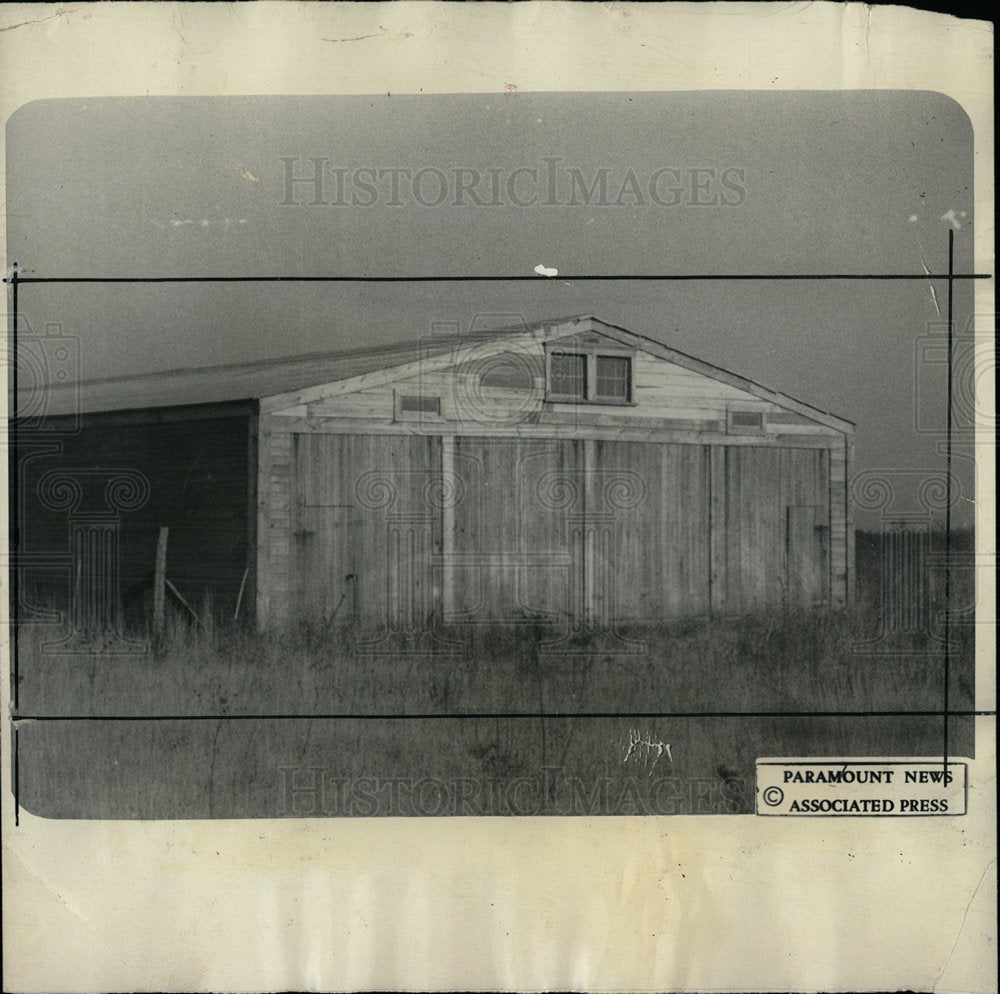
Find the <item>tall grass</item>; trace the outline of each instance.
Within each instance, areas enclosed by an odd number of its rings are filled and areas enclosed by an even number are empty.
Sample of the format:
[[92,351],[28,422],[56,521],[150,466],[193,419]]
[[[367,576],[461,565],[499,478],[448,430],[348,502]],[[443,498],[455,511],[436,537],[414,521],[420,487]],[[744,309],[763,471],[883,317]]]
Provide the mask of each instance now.
[[[207,597],[196,622],[187,613],[171,612],[160,640],[135,631],[132,651],[118,643],[79,640],[60,647],[58,624],[23,624],[20,631],[21,710],[47,714],[193,714],[463,712],[696,711],[917,710],[938,708],[942,692],[941,588],[935,588],[931,632],[894,633],[880,614],[879,575],[869,561],[874,552],[862,539],[858,597],[847,609],[771,610],[732,618],[706,617],[623,627],[614,633],[569,635],[535,623],[457,626],[411,640],[385,638],[382,632],[346,625],[332,629],[306,623],[259,633],[214,617]],[[972,630],[967,623],[952,627],[953,706],[972,707]],[[970,575],[958,570],[953,578],[953,603],[971,602]]]
[[[20,710],[29,715],[98,716],[297,716],[293,718],[236,722],[181,722],[185,736],[143,724],[90,722],[85,729],[99,752],[125,755],[158,784],[145,807],[127,790],[108,804],[121,815],[122,796],[142,815],[275,813],[283,769],[335,768],[338,777],[399,776],[473,777],[510,783],[555,767],[585,784],[622,783],[622,777],[670,777],[732,789],[730,810],[749,810],[754,758],[763,755],[929,755],[941,748],[939,718],[809,718],[812,712],[933,711],[942,707],[944,654],[940,639],[941,584],[933,592],[938,631],[894,634],[881,613],[881,577],[870,540],[859,535],[859,592],[854,604],[842,610],[773,610],[735,618],[701,618],[631,626],[617,633],[558,639],[559,633],[537,624],[464,626],[412,640],[380,640],[381,633],[350,626],[328,629],[307,623],[261,634],[213,617],[210,604],[201,604],[199,622],[173,613],[163,635],[135,651],[117,654],[94,642],[53,648],[59,626],[26,623],[20,633]],[[58,745],[66,731],[49,731],[38,777],[63,784],[63,800],[71,813],[95,804],[93,790],[79,787],[62,751],[79,752],[80,725],[75,739]],[[973,707],[973,642],[971,625],[954,625],[949,702],[955,710]],[[954,719],[952,753],[971,753],[971,723]],[[970,577],[955,571],[952,604],[970,601]],[[622,812],[622,802],[611,797],[606,809]],[[190,778],[198,768],[208,788]]]

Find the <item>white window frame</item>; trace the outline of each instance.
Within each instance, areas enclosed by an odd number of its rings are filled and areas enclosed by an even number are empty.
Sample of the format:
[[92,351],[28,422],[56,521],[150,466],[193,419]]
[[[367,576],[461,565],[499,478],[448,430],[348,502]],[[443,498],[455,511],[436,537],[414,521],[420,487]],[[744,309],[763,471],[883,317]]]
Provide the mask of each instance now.
[[[545,380],[545,398],[547,402],[563,404],[579,404],[622,407],[635,406],[635,350],[623,347],[583,344],[573,344],[561,345],[557,342],[546,347]],[[585,396],[560,395],[552,392],[552,355],[567,355],[583,357],[586,361],[585,384]],[[614,358],[625,359],[629,361],[626,399],[597,395],[597,358]]]

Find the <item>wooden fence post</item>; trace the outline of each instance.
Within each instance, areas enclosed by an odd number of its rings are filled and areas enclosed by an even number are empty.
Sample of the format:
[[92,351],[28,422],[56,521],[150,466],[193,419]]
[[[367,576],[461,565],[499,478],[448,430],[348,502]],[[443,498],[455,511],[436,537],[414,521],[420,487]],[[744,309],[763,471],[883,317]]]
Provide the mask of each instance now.
[[168,527],[164,526],[159,529],[155,560],[153,594],[153,630],[155,637],[162,635],[165,619],[165,577],[168,532]]

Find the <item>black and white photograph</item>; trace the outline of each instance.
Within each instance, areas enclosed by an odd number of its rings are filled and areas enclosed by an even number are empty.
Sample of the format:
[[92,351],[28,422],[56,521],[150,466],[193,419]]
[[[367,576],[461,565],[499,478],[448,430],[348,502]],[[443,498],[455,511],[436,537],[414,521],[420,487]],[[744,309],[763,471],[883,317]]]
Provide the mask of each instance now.
[[[608,85],[528,85],[513,65],[479,90],[428,84],[283,92],[86,89],[21,100],[5,120],[8,696],[6,828],[201,822],[200,832],[315,825],[330,835],[536,826],[553,838],[637,818],[669,835],[702,824],[766,832],[941,832],[952,841],[993,806],[982,793],[992,754],[994,627],[986,548],[993,530],[992,433],[991,260],[976,249],[994,221],[981,163],[993,146],[958,98],[931,87],[855,85],[769,87],[629,85],[627,72]],[[456,4],[361,4],[353,14],[316,16],[317,43],[360,60],[404,58],[411,34],[383,9],[424,7],[448,21]],[[178,35],[199,60],[225,47],[226,19],[268,4],[166,5]],[[636,981],[554,971],[493,979],[487,985],[610,989]],[[411,982],[406,974],[304,979],[293,971],[256,982],[342,990]],[[720,977],[674,961],[635,989],[704,989]],[[544,6],[557,22],[580,4],[511,4],[510,18]],[[761,973],[759,989],[791,989]]]
[[[8,123],[9,234],[21,327],[17,344],[17,712],[34,720],[19,732],[19,804],[47,817],[266,817],[303,815],[742,814],[754,810],[754,761],[761,756],[971,756],[974,699],[972,230],[973,133],[956,102],[927,93],[518,94],[38,101]],[[948,419],[948,315],[958,401]]]

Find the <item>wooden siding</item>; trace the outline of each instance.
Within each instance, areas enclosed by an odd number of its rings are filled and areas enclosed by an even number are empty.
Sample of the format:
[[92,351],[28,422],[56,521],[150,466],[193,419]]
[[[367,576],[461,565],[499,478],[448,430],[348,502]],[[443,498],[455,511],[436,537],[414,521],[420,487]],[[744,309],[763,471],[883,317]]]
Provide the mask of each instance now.
[[607,572],[614,596],[614,617],[622,620],[684,617],[706,613],[709,606],[709,510],[708,451],[705,446],[596,441],[593,445],[595,474],[589,490],[597,526],[612,529],[614,558],[607,563]]
[[629,405],[554,403],[545,399],[544,350],[541,342],[525,339],[500,355],[508,367],[519,364],[524,376],[525,389],[481,385],[482,372],[489,369],[490,352],[481,345],[465,354],[457,349],[452,364],[443,368],[425,368],[417,375],[393,378],[384,375],[381,381],[344,393],[342,384],[331,384],[324,397],[322,388],[314,388],[310,402],[293,404],[275,412],[289,417],[331,419],[362,419],[388,424],[397,423],[396,394],[439,398],[440,416],[406,418],[406,423],[434,424],[434,420],[480,426],[479,432],[493,434],[493,428],[535,424],[574,425],[598,424],[651,429],[659,427],[725,433],[729,405],[747,405],[773,419],[775,433],[838,437],[837,431],[731,385],[640,351],[634,356],[634,403]]
[[821,603],[828,599],[830,590],[829,536],[831,515],[828,458],[824,450],[793,450],[757,447],[733,447],[716,454],[713,465],[712,539],[714,556],[713,611],[725,614],[738,614],[761,609]]
[[403,633],[441,617],[448,623],[540,619],[599,625],[823,603],[835,592],[837,569],[845,554],[835,555],[835,507],[846,505],[830,481],[830,454],[823,448],[790,449],[764,445],[717,446],[593,439],[284,432],[269,429],[266,448],[271,507],[260,554],[268,572],[260,587],[261,619],[278,623],[303,617],[322,623],[352,619]]
[[[266,399],[261,413],[258,607],[261,619],[282,622],[298,614],[326,622],[349,613],[362,622],[404,627],[425,613],[459,623],[488,618],[573,618],[584,624],[743,611],[842,600],[849,595],[852,559],[845,434],[851,425],[730,374],[617,330],[607,341],[613,351],[631,343],[635,355],[631,404],[554,403],[545,399],[545,349],[574,343],[567,333],[510,335],[437,352],[432,358]],[[358,502],[356,487],[375,472],[395,495],[392,513]],[[764,430],[732,426],[733,410],[765,414]],[[436,480],[438,505],[413,488],[416,480]],[[392,539],[388,515],[413,525]],[[436,400],[426,406],[398,403],[403,395]],[[399,584],[407,576],[414,589],[400,601]],[[579,332],[579,321],[557,326]],[[632,490],[638,498],[615,504]]]
[[520,440],[462,436],[454,440],[453,484],[458,497],[452,518],[453,533],[445,538],[451,555],[443,564],[455,595],[450,621],[478,621],[496,618],[518,619],[541,618],[556,622],[569,614],[580,576],[579,536],[574,529],[582,521],[583,497],[579,487],[583,458],[583,443],[572,440]]
[[274,431],[267,418],[262,414],[258,434],[257,616],[259,625],[265,622],[283,623],[288,620],[290,604],[290,566],[292,478],[292,436],[288,431]]
[[850,468],[849,463],[850,443],[847,437],[841,437],[838,445],[829,451],[830,471],[829,476],[831,547],[831,599],[834,604],[843,605],[853,597],[854,577],[854,525],[850,499]]
[[707,428],[677,427],[668,420],[620,426],[603,419],[593,422],[553,422],[486,426],[476,422],[445,422],[440,419],[408,422],[370,419],[298,417],[283,413],[269,417],[272,429],[278,432],[411,435],[440,435],[444,434],[481,436],[487,433],[492,437],[505,438],[511,437],[543,439],[557,437],[580,439],[664,442],[682,444],[702,444],[728,446],[765,446],[795,448],[831,448],[841,443],[841,437],[833,434],[731,434]]
[[[210,593],[219,612],[231,616],[250,559],[251,537],[248,491],[255,483],[249,452],[254,414],[224,416],[217,408],[212,416],[186,420],[162,419],[155,416],[84,417],[79,432],[58,438],[58,449],[36,453],[22,445],[17,495],[23,589],[27,603],[68,608],[72,581],[71,530],[89,523],[103,528],[117,521],[117,582],[126,605],[126,617],[142,621],[143,597],[153,569],[158,529],[169,527],[166,575],[198,611],[204,593]],[[78,487],[78,499],[64,504],[46,483],[65,479],[75,481],[65,486]],[[149,495],[136,507],[129,506],[129,493],[139,493],[145,486]],[[108,488],[115,479],[120,480],[122,504]]]
[[439,554],[442,495],[440,488],[440,439],[428,437],[294,434],[291,439],[292,498],[290,520],[289,617],[322,622],[357,620],[401,634],[413,633],[426,626],[442,595],[432,576],[432,560]]

